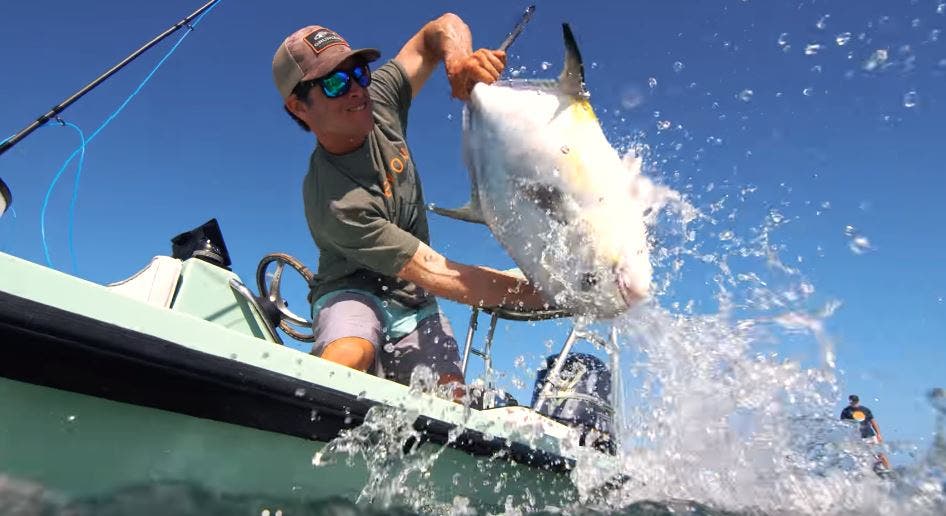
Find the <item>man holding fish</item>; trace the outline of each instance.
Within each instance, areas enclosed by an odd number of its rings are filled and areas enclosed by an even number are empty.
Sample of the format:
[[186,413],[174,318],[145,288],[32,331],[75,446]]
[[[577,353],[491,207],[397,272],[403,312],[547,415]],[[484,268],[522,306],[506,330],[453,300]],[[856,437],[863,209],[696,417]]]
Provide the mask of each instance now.
[[305,130],[313,132],[317,141],[302,188],[308,225],[320,252],[318,272],[312,290],[315,342],[311,353],[355,369],[373,371],[407,384],[414,366],[422,364],[432,367],[442,383],[463,382],[456,342],[448,322],[438,308],[434,295],[466,304],[531,310],[547,306],[541,294],[522,278],[487,268],[454,263],[430,248],[424,199],[405,136],[410,103],[439,64],[444,62],[454,98],[466,100],[476,82],[494,83],[505,66],[505,52],[482,49],[473,53],[470,30],[458,16],[446,14],[422,27],[392,60],[371,72],[368,65],[381,56],[376,49],[353,50],[337,32],[318,26],[303,27],[285,39],[273,59],[273,75],[288,112]]
[[[311,295],[315,338],[312,354],[356,369],[375,372],[407,384],[415,365],[431,366],[441,383],[463,382],[455,338],[433,295],[467,304],[527,311],[545,310],[552,304],[593,317],[614,317],[646,296],[651,274],[638,184],[606,140],[587,100],[581,58],[570,29],[565,25],[566,66],[558,80],[494,85],[506,64],[504,48],[521,29],[526,17],[499,50],[472,50],[470,30],[458,16],[447,13],[423,26],[392,60],[371,72],[369,64],[381,56],[375,48],[353,50],[339,34],[322,26],[307,26],[286,38],[273,59],[273,77],[291,117],[318,140],[302,187],[308,225],[321,254]],[[462,220],[487,224],[533,284],[518,275],[452,262],[430,248],[424,200],[405,135],[410,102],[442,61],[454,96],[468,103],[464,115],[464,149],[472,185],[470,204],[456,210],[436,209],[438,213]]]

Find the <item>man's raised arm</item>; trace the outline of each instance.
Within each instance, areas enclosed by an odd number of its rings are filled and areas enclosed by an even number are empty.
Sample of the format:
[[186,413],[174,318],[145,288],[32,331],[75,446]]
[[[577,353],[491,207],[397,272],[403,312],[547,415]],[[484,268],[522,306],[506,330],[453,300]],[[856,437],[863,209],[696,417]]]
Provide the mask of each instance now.
[[478,82],[491,83],[498,79],[505,66],[506,57],[505,52],[482,49],[472,52],[472,37],[469,27],[455,14],[447,13],[429,22],[404,45],[395,59],[405,70],[415,98],[440,62],[444,61],[452,95],[461,100],[467,100],[474,85]]

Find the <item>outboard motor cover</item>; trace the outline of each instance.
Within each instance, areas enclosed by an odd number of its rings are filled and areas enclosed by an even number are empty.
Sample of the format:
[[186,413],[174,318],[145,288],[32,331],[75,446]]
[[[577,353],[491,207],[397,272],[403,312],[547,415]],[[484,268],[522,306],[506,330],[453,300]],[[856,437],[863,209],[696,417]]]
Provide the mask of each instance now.
[[[599,359],[593,355],[581,353],[570,353],[565,359],[559,377],[553,380],[552,389],[549,396],[538,410],[541,414],[567,425],[579,429],[581,436],[580,444],[612,454],[616,454],[616,443],[612,437],[613,425],[613,408],[610,403],[611,385],[611,375],[606,365]],[[532,401],[533,407],[546,384],[548,374],[553,367],[558,355],[553,355],[546,358],[544,366],[538,370]]]

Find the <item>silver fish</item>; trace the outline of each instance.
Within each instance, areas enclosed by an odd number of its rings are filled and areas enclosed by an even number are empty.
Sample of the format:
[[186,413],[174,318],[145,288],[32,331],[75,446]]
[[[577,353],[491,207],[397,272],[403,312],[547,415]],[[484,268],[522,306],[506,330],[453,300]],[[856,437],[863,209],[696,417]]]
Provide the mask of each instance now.
[[581,57],[569,26],[564,24],[565,64],[558,80],[513,80],[476,85],[464,110],[463,133],[464,156],[471,182],[471,202],[459,209],[432,208],[436,213],[458,219],[486,224],[527,278],[539,287],[554,306],[597,317],[612,317],[621,313],[648,295],[652,275],[644,216],[645,206],[638,191],[639,167],[636,174],[609,144],[589,102]]

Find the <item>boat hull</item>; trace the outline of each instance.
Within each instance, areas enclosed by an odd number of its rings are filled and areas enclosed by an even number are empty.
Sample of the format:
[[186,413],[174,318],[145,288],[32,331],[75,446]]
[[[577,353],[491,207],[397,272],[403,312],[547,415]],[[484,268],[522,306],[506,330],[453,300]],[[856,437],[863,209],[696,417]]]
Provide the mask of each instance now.
[[[414,496],[450,504],[459,495],[477,506],[503,505],[509,497],[520,506],[558,506],[578,496],[570,479],[578,433],[525,407],[473,410],[224,326],[198,316],[127,299],[103,287],[0,253],[0,474],[36,484],[68,498],[85,498],[123,489],[181,483],[217,493],[267,496],[303,501],[333,498],[399,504]],[[313,457],[335,438],[357,430],[379,410],[403,414],[401,439],[393,448],[362,447],[351,454],[335,454],[334,464],[313,466]]]
[[[327,443],[301,438],[0,378],[0,469],[5,475],[41,486],[58,499],[77,500],[106,497],[122,491],[152,485],[186,484],[217,495],[248,497],[252,500],[278,500],[283,504],[304,504],[337,498],[407,504],[397,496],[406,493],[422,493],[428,503],[451,503],[457,495],[466,498],[477,507],[501,506],[509,498],[519,505],[560,505],[577,496],[567,475],[527,467],[506,460],[472,456],[462,451],[427,442],[410,452],[428,457],[438,454],[427,469],[402,477],[406,465],[418,463],[416,459],[394,465],[386,471],[370,471],[362,455],[336,456],[333,463],[313,466],[313,458]],[[387,477],[382,489],[369,490],[371,473]]]

